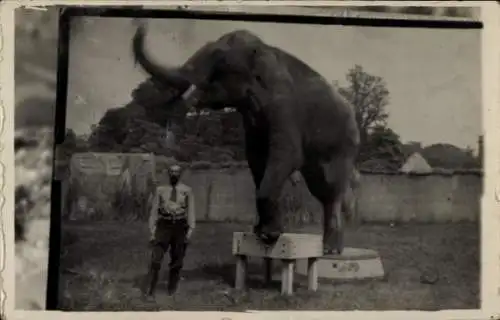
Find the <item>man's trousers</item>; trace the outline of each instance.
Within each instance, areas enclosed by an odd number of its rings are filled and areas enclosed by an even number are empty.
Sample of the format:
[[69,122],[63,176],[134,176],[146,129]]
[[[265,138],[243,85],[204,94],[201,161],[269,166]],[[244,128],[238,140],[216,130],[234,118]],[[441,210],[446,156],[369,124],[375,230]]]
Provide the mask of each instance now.
[[183,266],[183,262],[187,245],[186,236],[188,228],[186,219],[178,220],[170,220],[160,219],[157,223],[155,235],[155,239],[152,243],[151,257],[148,275],[146,281],[148,295],[154,295],[155,289],[158,279],[158,275],[166,252],[169,251],[170,255],[168,290],[169,294],[173,294],[177,289],[180,278],[180,272]]

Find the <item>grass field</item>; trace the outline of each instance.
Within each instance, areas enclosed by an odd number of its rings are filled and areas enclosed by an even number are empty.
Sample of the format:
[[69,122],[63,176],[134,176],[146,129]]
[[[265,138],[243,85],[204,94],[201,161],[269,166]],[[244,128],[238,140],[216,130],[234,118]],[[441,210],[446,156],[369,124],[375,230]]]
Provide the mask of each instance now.
[[[231,252],[232,232],[249,230],[247,225],[224,223],[199,223],[186,256],[183,277],[178,294],[173,300],[164,294],[166,283],[159,283],[156,303],[143,303],[140,298],[139,287],[147,268],[148,260],[147,242],[148,232],[145,223],[118,224],[107,222],[69,222],[64,224],[64,230],[76,236],[77,241],[65,246],[65,253],[61,261],[60,300],[61,309],[77,311],[149,310],[236,311],[248,309],[271,310],[409,310],[474,309],[479,307],[479,229],[477,224],[403,225],[392,227],[385,225],[363,225],[350,228],[346,235],[346,242],[349,246],[369,248],[379,250],[387,276],[384,280],[349,283],[320,283],[318,292],[308,292],[304,281],[296,281],[294,297],[281,297],[279,290],[280,282],[274,282],[268,288],[261,285],[262,271],[258,260],[250,260],[248,288],[247,292],[239,292],[232,288],[234,273],[234,262]],[[439,281],[433,285],[420,283],[421,271],[430,269],[439,274]],[[166,280],[168,261],[166,257],[164,266]]]

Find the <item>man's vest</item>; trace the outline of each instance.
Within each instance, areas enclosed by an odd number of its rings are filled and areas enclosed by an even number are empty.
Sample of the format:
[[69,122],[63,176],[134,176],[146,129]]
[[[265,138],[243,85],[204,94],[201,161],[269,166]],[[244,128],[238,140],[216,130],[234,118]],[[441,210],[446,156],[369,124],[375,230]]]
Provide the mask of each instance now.
[[[185,187],[179,183],[175,188],[175,189],[171,186],[163,186],[158,188],[158,214],[160,219],[175,220],[187,219],[188,197],[188,193]],[[172,195],[173,192],[176,195]]]

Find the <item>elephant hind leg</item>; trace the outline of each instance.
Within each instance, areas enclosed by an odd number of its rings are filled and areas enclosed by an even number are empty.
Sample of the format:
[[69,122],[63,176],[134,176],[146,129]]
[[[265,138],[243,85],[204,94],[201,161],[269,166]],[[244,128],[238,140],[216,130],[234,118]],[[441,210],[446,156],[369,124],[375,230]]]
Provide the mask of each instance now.
[[324,214],[323,219],[323,246],[325,254],[330,254],[335,252],[339,254],[343,253],[344,245],[344,217],[341,210],[342,202],[342,196],[337,196],[334,200],[327,203],[323,205]]
[[349,181],[353,167],[353,159],[345,157],[338,157],[324,165],[325,178],[332,196],[327,198],[323,201],[324,207],[324,239],[323,239],[325,250],[329,252],[335,251],[339,254],[343,253],[344,245],[344,230],[345,218],[343,210],[347,188],[349,187]]
[[343,238],[344,232],[345,217],[343,215],[342,209],[345,193],[352,168],[352,163],[350,158],[342,157],[336,157],[327,162],[319,164],[311,164],[303,170],[303,175],[311,192],[323,205],[323,243],[325,253],[337,252],[339,254],[343,252],[344,242]]

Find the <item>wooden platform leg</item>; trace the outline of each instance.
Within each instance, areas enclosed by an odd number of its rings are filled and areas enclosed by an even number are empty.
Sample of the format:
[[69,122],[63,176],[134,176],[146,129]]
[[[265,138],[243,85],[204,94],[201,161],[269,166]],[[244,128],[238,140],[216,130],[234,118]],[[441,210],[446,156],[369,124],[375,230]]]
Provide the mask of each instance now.
[[292,295],[293,293],[293,288],[294,262],[296,261],[289,259],[282,259],[283,264],[282,269],[282,275],[281,294],[284,295]]
[[272,259],[267,257],[265,257],[264,260],[264,281],[266,285],[269,285],[272,279]]
[[241,290],[245,289],[247,270],[247,256],[243,255],[237,255],[236,258],[237,258],[236,267],[235,288]]
[[318,259],[316,258],[308,258],[308,271],[307,269],[308,275],[308,289],[312,291],[317,291],[318,287],[318,274],[317,265]]

